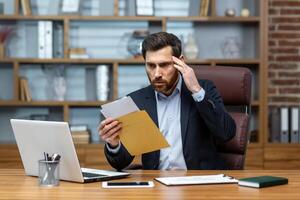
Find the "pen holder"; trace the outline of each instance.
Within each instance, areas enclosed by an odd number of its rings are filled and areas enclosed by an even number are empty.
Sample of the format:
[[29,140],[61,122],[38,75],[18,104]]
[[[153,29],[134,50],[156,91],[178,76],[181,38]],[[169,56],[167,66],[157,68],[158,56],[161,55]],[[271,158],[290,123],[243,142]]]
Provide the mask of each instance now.
[[39,185],[42,186],[51,186],[49,187],[58,186],[59,184],[59,161],[51,161],[39,160]]

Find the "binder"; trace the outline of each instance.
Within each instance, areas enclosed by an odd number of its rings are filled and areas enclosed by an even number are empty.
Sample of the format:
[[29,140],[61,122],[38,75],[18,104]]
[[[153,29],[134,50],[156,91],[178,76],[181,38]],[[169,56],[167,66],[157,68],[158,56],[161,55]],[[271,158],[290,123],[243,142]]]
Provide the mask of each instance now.
[[280,141],[282,143],[289,143],[289,119],[288,108],[286,107],[282,107],[281,110],[281,124]]
[[45,22],[43,21],[38,21],[38,57],[41,58],[45,58]]
[[56,23],[57,24],[53,24],[53,57],[58,58],[63,58],[64,54],[64,50],[63,48],[64,44],[63,39],[63,28],[62,24]]
[[291,143],[299,143],[299,108],[297,107],[292,107],[291,110],[291,119],[290,117],[291,121]]
[[273,143],[279,143],[280,141],[280,128],[281,122],[280,113],[280,109],[279,107],[275,107],[271,109],[269,115],[270,113],[269,120],[270,124],[269,125],[269,141]]
[[44,36],[45,42],[45,57],[43,58],[53,58],[53,22],[51,21],[45,21],[45,38]]
[[136,15],[136,11],[135,0],[126,0],[125,7],[125,16],[134,16]]
[[[200,2],[199,0],[190,0],[189,3],[189,16],[199,16],[200,14]],[[203,0],[201,1],[202,3],[203,1]]]

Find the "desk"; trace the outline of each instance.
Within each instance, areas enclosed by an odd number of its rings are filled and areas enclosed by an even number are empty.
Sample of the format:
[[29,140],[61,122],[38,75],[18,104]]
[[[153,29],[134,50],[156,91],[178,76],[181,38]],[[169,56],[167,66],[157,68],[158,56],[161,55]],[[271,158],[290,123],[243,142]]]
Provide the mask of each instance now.
[[111,200],[115,200],[120,199],[124,200],[131,199],[146,200],[159,199],[166,200],[189,199],[225,199],[229,200],[236,199],[276,199],[280,200],[287,199],[300,199],[300,170],[256,170],[234,171],[190,171],[186,172],[182,171],[145,171],[139,170],[135,171],[131,171],[132,175],[124,180],[132,181],[134,180],[145,181],[152,180],[156,177],[170,176],[199,175],[215,174],[222,173],[238,178],[262,175],[266,175],[283,176],[289,178],[289,184],[285,185],[259,189],[238,186],[237,184],[204,185],[182,186],[175,186],[167,187],[155,181],[155,187],[142,189],[103,189],[99,182],[83,184],[61,181],[59,187],[49,188],[42,188],[38,186],[36,177],[25,176],[23,170],[15,169],[0,169],[0,199],[60,199]]

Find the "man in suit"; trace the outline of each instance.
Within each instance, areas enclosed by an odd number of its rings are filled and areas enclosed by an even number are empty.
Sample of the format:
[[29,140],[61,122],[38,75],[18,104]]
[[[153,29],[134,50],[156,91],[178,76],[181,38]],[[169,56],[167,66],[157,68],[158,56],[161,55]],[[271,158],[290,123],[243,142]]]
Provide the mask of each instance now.
[[[198,81],[192,68],[184,62],[184,58],[181,53],[181,42],[175,35],[164,32],[160,32],[149,35],[143,42],[142,47],[142,53],[145,60],[145,65],[147,75],[150,82],[149,86],[134,92],[129,95],[141,110],[146,110],[152,119],[158,127],[170,145],[170,147],[148,153],[142,154],[142,161],[143,169],[165,169],[169,170],[176,169],[227,169],[224,161],[218,156],[216,148],[216,142],[224,142],[230,140],[235,134],[235,122],[225,110],[222,99],[213,83],[207,80],[202,80]],[[116,120],[108,118],[100,123],[99,132],[102,139],[106,142],[105,149],[105,154],[109,163],[116,169],[120,170],[128,166],[132,161],[134,157],[130,155],[120,141],[119,136],[122,124]]]

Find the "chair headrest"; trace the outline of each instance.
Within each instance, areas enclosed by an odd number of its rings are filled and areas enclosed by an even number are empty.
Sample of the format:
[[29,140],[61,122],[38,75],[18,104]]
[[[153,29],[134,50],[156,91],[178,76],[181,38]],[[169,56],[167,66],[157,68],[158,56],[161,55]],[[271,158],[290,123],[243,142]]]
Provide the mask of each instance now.
[[249,105],[251,100],[251,82],[252,76],[251,71],[247,68],[239,67],[217,66],[193,66],[197,79],[204,79],[211,80],[215,85],[217,89],[220,93],[223,99],[225,105]]

